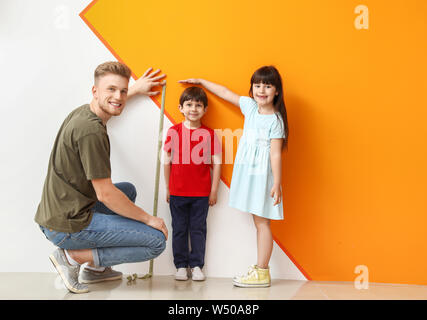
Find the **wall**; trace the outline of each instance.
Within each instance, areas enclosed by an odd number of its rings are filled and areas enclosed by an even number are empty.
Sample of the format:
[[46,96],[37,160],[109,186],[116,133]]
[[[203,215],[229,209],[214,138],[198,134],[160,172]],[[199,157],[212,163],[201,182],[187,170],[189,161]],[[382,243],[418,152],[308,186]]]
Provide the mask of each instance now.
[[[426,2],[414,0],[399,4],[384,0],[269,1],[260,5],[260,1],[246,0],[203,2],[192,0],[166,3],[129,1],[124,4],[111,1],[97,0],[84,10],[81,17],[117,58],[129,64],[138,77],[145,69],[145,64],[159,61],[168,74],[167,110],[169,118],[176,122],[182,119],[176,107],[176,101],[183,87],[175,82],[186,77],[201,77],[224,84],[239,94],[246,95],[249,88],[249,79],[255,69],[266,64],[274,64],[283,74],[290,129],[289,148],[284,155],[283,169],[285,220],[273,224],[275,240],[309,279],[352,281],[355,277],[355,267],[361,266],[369,271],[369,281],[427,284],[426,259],[422,253],[427,249],[425,185],[427,174],[426,161],[426,79]],[[236,130],[242,126],[243,116],[232,106],[209,94],[211,104],[206,123],[215,128]],[[227,185],[231,179],[232,165],[224,165],[223,180]]]
[[[78,15],[91,1],[11,1],[2,1],[0,8],[0,69],[2,73],[0,84],[3,94],[0,106],[3,121],[0,130],[2,136],[0,173],[2,178],[0,215],[2,222],[0,272],[56,272],[47,257],[55,247],[46,240],[33,220],[40,198],[52,145],[62,121],[75,108],[90,101],[93,82],[93,72],[97,65],[105,61],[116,60],[114,56],[92,32]],[[111,156],[113,181],[130,181],[136,185],[138,193],[137,204],[151,213],[153,205],[159,109],[153,101],[146,97],[139,97],[130,102],[120,117],[111,120],[108,124],[112,152]],[[210,210],[208,220],[208,233],[205,271],[212,277],[229,277],[245,272],[250,264],[256,263],[256,238],[254,227],[249,215],[228,208],[228,187],[221,181],[218,204]],[[273,276],[279,278],[306,279],[279,247],[275,244],[271,265]],[[155,260],[154,273],[160,275],[174,274],[171,243],[169,239],[165,252]],[[166,204],[162,174],[160,189],[158,215],[164,218],[171,235],[171,222],[169,210]],[[148,262],[116,266],[118,270],[129,273],[145,274],[148,270]],[[144,67],[163,68],[161,60],[147,62]],[[173,125],[169,119],[165,119],[165,129]]]
[[[251,73],[263,64],[274,64],[282,72],[290,128],[289,149],[284,153],[283,174],[285,220],[273,224],[275,248],[271,264],[274,276],[282,278],[345,281],[354,281],[356,266],[367,266],[371,282],[427,284],[425,252],[427,248],[425,191],[427,178],[426,159],[426,61],[427,48],[426,1],[410,0],[399,6],[384,0],[271,1],[261,6],[255,1],[171,1],[164,5],[160,2],[118,1],[45,1],[41,3],[3,1],[0,16],[1,60],[3,75],[1,82],[4,92],[2,108],[2,176],[6,182],[1,193],[4,198],[1,214],[6,227],[0,238],[8,257],[2,257],[1,271],[52,271],[47,259],[51,247],[37,229],[32,219],[40,197],[51,146],[60,123],[73,108],[89,101],[93,70],[100,62],[116,59],[126,62],[138,78],[149,66],[161,68],[168,76],[166,128],[181,119],[176,106],[182,87],[175,81],[189,77],[203,77],[223,84],[242,95],[247,95]],[[149,159],[146,155],[155,153],[158,107],[155,102],[147,98],[139,98],[130,103],[122,116],[109,124],[112,152],[113,177],[116,181],[131,180],[139,191],[138,204],[147,210],[152,208],[155,156]],[[227,207],[228,187],[233,166],[224,165],[219,204],[210,211],[206,268],[210,276],[232,276],[256,260],[254,228],[249,216]],[[209,94],[210,103],[207,124],[215,128],[236,130],[241,127],[244,118],[230,106]],[[167,250],[155,263],[155,273],[170,275],[173,271],[170,241]],[[363,3],[369,10],[369,21],[359,19],[354,9]],[[122,270],[145,272],[147,264],[121,265]],[[171,225],[166,203],[160,202],[159,213]],[[356,29],[355,21],[361,24],[369,22],[368,29]],[[162,184],[160,198],[165,198]]]

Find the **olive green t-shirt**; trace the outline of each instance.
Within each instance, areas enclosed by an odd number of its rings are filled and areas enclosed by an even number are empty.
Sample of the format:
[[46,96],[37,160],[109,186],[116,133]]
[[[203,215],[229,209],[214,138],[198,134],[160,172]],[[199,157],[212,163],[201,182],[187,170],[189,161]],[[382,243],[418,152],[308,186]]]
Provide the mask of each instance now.
[[34,220],[41,226],[61,232],[74,233],[80,231],[90,224],[92,213],[91,209],[97,201],[96,194],[90,179],[111,178],[110,151],[110,144],[106,128],[99,117],[90,110],[90,106],[86,104],[72,111],[64,121],[58,132],[49,160],[48,169],[40,203]]

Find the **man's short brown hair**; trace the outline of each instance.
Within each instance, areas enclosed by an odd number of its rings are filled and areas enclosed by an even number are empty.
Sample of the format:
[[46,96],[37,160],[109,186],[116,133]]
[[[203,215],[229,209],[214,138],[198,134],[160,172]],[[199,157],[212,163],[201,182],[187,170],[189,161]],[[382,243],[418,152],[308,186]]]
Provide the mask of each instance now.
[[97,80],[101,77],[105,75],[110,73],[122,76],[128,79],[129,81],[131,74],[131,70],[124,64],[120,62],[114,61],[111,61],[100,64],[95,70],[94,75],[94,80],[97,84]]
[[181,95],[180,100],[179,102],[182,107],[185,101],[187,101],[192,100],[198,102],[202,102],[204,107],[207,107],[208,103],[208,101],[207,96],[205,92],[202,88],[194,86],[185,89]]

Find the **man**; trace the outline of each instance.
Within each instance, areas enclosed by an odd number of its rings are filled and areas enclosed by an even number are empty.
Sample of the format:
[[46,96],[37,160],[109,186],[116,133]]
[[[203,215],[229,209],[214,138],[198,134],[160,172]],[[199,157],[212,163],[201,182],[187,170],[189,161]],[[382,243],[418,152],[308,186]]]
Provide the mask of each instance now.
[[[106,124],[112,116],[119,116],[123,110],[127,99],[138,94],[157,95],[159,91],[151,91],[153,87],[163,85],[165,81],[159,82],[165,75],[156,76],[160,70],[152,72],[151,68],[128,89],[131,72],[127,66],[119,62],[107,62],[98,66],[95,71],[95,82],[92,90],[93,98],[90,105],[86,104],[72,111],[63,123],[56,138],[50,158],[41,200],[35,218],[46,238],[59,247],[49,257],[69,290],[75,293],[85,293],[89,291],[86,283],[91,283],[122,278],[122,273],[113,270],[111,266],[123,263],[147,261],[160,255],[165,248],[168,232],[163,219],[152,216],[134,204],[136,196],[135,187],[129,183],[113,184],[111,180],[110,147]],[[80,268],[83,263],[88,263],[81,273],[81,284],[78,279]]]

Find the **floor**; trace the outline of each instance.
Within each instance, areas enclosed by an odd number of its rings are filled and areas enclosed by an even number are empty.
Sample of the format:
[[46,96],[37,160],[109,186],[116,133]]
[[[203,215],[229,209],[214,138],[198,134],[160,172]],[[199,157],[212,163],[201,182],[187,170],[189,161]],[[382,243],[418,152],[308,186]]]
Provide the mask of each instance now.
[[357,289],[353,282],[331,282],[313,281],[281,280],[277,279],[272,281],[272,286],[268,288],[238,288],[233,286],[229,278],[208,278],[205,282],[177,281],[171,276],[155,276],[149,279],[139,279],[129,284],[125,275],[123,280],[119,280],[89,285],[91,292],[84,294],[71,294],[65,287],[56,273],[0,273],[0,300],[7,300],[27,299],[42,300],[48,299],[53,300],[89,300],[93,299],[100,300],[112,299],[119,300],[250,300],[350,300],[392,300],[396,299],[409,300],[427,300],[427,286],[391,284],[370,283],[368,289]]

